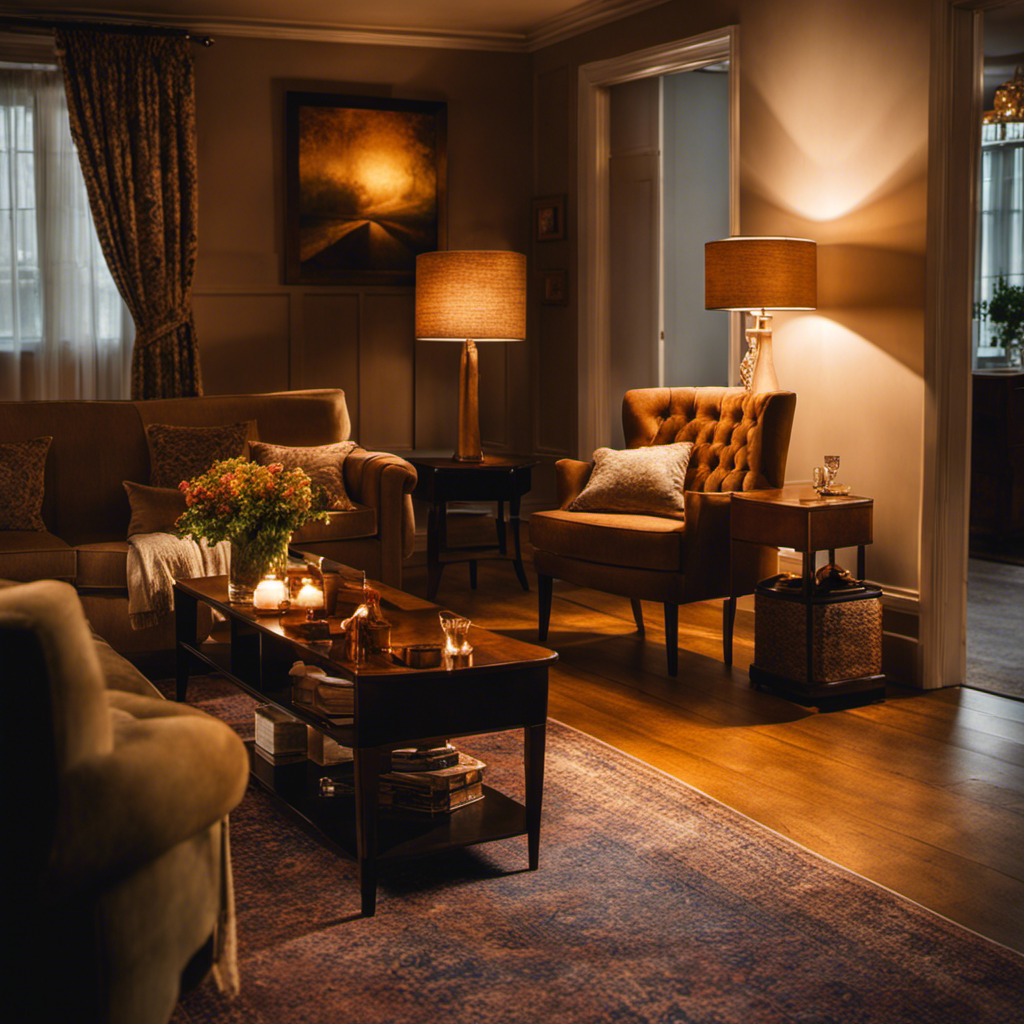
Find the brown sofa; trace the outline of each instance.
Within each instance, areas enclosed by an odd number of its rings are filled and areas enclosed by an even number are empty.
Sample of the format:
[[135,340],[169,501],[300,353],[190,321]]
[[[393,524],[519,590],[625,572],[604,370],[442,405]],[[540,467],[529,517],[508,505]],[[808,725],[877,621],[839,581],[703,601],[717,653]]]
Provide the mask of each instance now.
[[[150,462],[145,429],[149,423],[211,427],[254,420],[258,440],[289,446],[312,446],[348,439],[351,424],[343,390],[317,390],[278,393],[127,402],[42,401],[0,403],[0,442],[24,441],[43,436],[53,437],[47,457],[42,515],[46,531],[0,530],[0,577],[21,581],[53,577],[75,584],[92,627],[118,650],[134,653],[173,647],[173,619],[139,632],[129,628],[126,581],[127,537],[130,509],[122,481],[150,482]],[[414,527],[411,493],[416,481],[415,468],[399,457],[356,447],[344,462],[345,487],[358,508],[351,512],[332,512],[328,521],[310,524],[292,537],[303,549],[364,569],[370,577],[395,586],[401,585],[402,560],[412,554]]]
[[10,836],[6,849],[11,879],[5,901],[9,980],[5,993],[6,1019],[23,1022],[86,1021],[107,1024],[163,1024],[171,1015],[181,987],[216,966],[218,980],[229,988],[235,975],[231,878],[226,819],[245,794],[250,764],[243,744],[231,727],[196,708],[166,700],[135,667],[90,633],[77,596],[67,583],[47,580],[14,586],[0,580],[0,666],[19,709],[3,746]]

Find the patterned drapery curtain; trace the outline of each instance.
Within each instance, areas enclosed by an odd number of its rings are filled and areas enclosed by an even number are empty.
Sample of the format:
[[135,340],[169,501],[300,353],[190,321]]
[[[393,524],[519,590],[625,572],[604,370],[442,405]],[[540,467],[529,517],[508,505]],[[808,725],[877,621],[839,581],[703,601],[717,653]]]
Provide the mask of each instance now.
[[190,396],[202,393],[191,293],[197,246],[197,182],[193,64],[188,41],[183,37],[132,34],[90,29],[59,30],[55,34],[67,95],[71,129],[79,154],[98,236],[113,277],[135,321],[136,337],[132,360],[132,396],[136,399]]

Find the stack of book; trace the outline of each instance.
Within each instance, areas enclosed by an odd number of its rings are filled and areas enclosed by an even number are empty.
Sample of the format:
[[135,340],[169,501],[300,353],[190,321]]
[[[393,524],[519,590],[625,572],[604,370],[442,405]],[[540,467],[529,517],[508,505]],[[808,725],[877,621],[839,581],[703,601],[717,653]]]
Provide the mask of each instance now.
[[277,707],[269,705],[262,705],[255,708],[255,751],[272,764],[283,764],[307,760],[307,730],[305,724],[296,720]]
[[395,750],[392,755],[392,770],[380,776],[380,804],[382,808],[431,815],[445,814],[483,798],[482,779],[485,765],[482,761],[448,746],[427,751],[415,750]]

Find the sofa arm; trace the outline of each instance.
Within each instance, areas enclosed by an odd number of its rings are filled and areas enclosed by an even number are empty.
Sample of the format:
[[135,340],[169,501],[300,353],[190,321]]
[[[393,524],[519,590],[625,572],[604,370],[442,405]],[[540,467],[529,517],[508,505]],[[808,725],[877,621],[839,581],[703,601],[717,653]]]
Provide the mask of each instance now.
[[581,493],[588,482],[593,469],[593,463],[570,459],[562,459],[555,462],[556,492],[559,508],[564,509]]
[[383,581],[401,578],[401,560],[412,556],[415,540],[415,522],[411,496],[417,481],[416,469],[404,459],[386,452],[369,451],[357,446],[345,459],[345,481],[351,497],[355,500],[376,509],[378,518],[378,535],[382,546],[381,557],[381,573]]
[[226,816],[243,799],[249,775],[249,758],[241,741],[229,726],[198,710],[159,699],[124,693],[112,696],[110,712],[115,735],[114,751],[80,761],[61,778],[57,829],[46,880],[57,893],[100,889],[156,858]]

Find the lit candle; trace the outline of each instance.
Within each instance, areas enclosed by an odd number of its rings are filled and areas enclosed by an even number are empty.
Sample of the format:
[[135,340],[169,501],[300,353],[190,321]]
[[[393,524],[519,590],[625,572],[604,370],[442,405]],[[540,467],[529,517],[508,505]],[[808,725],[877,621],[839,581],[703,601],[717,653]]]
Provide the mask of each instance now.
[[277,610],[287,597],[287,588],[284,581],[273,578],[268,578],[260,581],[255,589],[253,597],[254,608],[258,610]]
[[308,578],[304,578],[300,589],[295,599],[294,603],[297,607],[309,610],[322,608],[324,603],[324,596],[322,591]]

